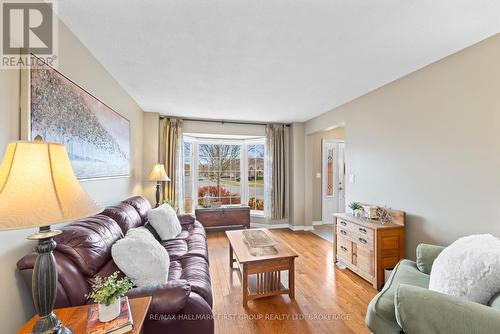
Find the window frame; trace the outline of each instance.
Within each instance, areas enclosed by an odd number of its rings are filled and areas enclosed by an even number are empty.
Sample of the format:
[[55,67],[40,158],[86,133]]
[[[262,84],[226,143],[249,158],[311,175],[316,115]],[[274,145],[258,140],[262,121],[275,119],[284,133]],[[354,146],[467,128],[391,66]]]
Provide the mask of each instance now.
[[[248,161],[248,146],[258,144],[264,146],[264,157],[267,155],[267,150],[265,137],[261,137],[245,139],[225,138],[209,137],[198,137],[184,134],[183,139],[183,146],[185,142],[191,142],[191,159],[190,172],[192,179],[191,185],[192,203],[191,209],[193,213],[198,203],[198,182],[199,178],[198,167],[198,147],[200,144],[233,145],[240,145],[240,190],[241,204],[245,203],[248,204],[249,196],[249,187],[248,174],[249,170]],[[264,205],[264,210],[251,210],[251,216],[260,217],[265,217],[268,206]],[[266,160],[264,159],[264,202],[266,202],[265,195],[267,191],[266,176]],[[240,206],[234,203],[233,205],[225,205],[228,206]],[[183,156],[183,167],[184,165],[184,154]]]

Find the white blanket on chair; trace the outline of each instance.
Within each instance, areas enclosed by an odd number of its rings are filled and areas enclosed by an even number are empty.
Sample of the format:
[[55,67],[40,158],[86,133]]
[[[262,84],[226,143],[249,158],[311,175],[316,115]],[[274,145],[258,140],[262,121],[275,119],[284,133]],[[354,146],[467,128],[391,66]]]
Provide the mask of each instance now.
[[493,296],[500,291],[500,240],[489,234],[482,235],[473,235],[461,238],[457,240],[441,252],[434,262],[431,271],[429,289],[475,302],[483,304],[487,304]]

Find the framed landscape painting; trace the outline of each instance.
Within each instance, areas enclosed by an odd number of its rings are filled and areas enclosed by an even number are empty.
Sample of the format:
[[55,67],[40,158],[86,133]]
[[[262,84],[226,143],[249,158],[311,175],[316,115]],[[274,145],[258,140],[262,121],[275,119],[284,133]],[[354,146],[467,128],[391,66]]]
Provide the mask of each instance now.
[[59,72],[45,64],[34,61],[29,72],[29,96],[30,108],[29,123],[31,140],[40,135],[44,141],[60,143],[65,145],[76,176],[80,180],[115,177],[124,177],[130,175],[130,122],[92,95]]

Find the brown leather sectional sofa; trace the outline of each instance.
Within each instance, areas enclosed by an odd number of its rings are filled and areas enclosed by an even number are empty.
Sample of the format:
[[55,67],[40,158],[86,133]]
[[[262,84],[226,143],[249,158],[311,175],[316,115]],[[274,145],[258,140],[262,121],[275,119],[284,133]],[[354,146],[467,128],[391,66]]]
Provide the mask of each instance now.
[[[214,333],[214,326],[212,312],[212,297],[206,236],[203,226],[191,216],[179,216],[183,230],[176,238],[159,242],[167,249],[170,259],[170,266],[168,282],[160,286],[144,289],[134,288],[128,294],[129,298],[148,296],[152,296],[152,303],[144,327],[144,333]],[[56,308],[81,305],[91,302],[84,296],[89,293],[92,280],[97,275],[105,277],[118,270],[111,256],[111,245],[124,236],[129,229],[145,225],[147,221],[147,213],[151,206],[144,197],[133,197],[122,202],[118,205],[106,208],[101,214],[79,220],[65,226],[62,234],[56,237],[57,246],[54,253],[57,263],[58,276]],[[31,253],[18,261],[17,267],[31,290],[31,278],[36,255]]]

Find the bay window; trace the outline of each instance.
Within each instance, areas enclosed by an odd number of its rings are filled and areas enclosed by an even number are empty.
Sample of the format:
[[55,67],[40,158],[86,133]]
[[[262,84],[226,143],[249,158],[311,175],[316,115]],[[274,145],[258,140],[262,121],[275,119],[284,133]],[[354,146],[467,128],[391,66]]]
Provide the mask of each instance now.
[[242,139],[232,138],[201,138],[185,134],[183,146],[184,184],[184,212],[193,213],[195,207],[212,207],[232,205],[249,205],[252,215],[263,215],[265,200],[264,168],[265,138]]

